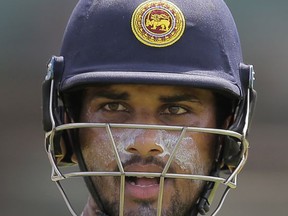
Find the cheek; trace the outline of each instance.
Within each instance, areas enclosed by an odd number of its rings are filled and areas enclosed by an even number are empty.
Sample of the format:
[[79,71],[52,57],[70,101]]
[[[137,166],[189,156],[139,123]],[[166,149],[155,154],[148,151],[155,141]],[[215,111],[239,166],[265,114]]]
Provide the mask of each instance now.
[[88,168],[88,170],[95,171],[111,171],[115,169],[115,158],[110,140],[107,134],[105,129],[81,129],[79,133],[81,149],[82,149],[82,153],[85,161]]
[[[201,145],[203,143],[199,143],[199,139],[194,135],[190,134],[186,134],[186,135],[182,140],[179,145],[176,153],[174,157],[174,162],[177,166],[179,170],[177,170],[178,173],[197,174],[201,175],[206,174],[204,167],[205,167],[205,161],[203,161],[203,156],[206,155],[202,152]],[[173,134],[166,132],[162,132],[161,136],[159,136],[158,143],[159,145],[163,146],[164,150],[165,150],[162,155],[171,155],[171,154],[175,148],[180,135],[181,134]]]
[[192,137],[185,137],[183,140],[175,158],[182,170],[186,170],[185,172],[193,174],[204,174],[203,164],[201,160],[201,155],[199,151],[198,145],[197,145]]
[[194,139],[197,144],[198,149],[199,153],[202,163],[203,166],[205,167],[204,174],[208,175],[212,168],[212,166],[215,160],[215,153],[217,144],[216,137],[215,135],[203,133],[197,133]]

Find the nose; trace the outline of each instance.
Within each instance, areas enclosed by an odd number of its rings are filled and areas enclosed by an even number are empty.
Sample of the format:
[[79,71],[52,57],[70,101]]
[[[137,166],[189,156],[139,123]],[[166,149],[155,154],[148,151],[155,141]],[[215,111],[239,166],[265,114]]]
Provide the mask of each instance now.
[[163,147],[159,144],[157,144],[157,131],[153,130],[145,130],[135,138],[135,142],[134,142],[127,147],[126,150],[127,151],[131,153],[140,155],[142,157],[155,156],[160,154],[164,152],[164,151]]

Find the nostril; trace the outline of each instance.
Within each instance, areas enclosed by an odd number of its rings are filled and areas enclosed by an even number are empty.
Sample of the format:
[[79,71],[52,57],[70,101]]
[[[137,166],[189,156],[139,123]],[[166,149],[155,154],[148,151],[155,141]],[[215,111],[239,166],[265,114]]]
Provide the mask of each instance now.
[[126,149],[127,152],[134,154],[138,154],[144,156],[155,156],[159,154],[163,153],[164,150],[160,147],[158,149],[158,146],[154,148],[147,148],[143,147],[139,148],[131,146]]
[[154,152],[158,152],[160,150],[156,149],[152,149],[149,151]]
[[127,152],[134,153],[134,154],[138,152],[138,150],[137,149],[133,147],[130,147],[126,149]]
[[153,148],[153,150],[159,152],[159,153],[163,153],[164,151],[164,149],[162,145],[160,144],[155,144],[155,148]]
[[156,149],[151,149],[149,153],[150,153],[151,156],[155,156],[162,153],[163,151],[160,150],[155,148]]
[[162,149],[154,148],[156,149],[151,149],[150,152],[157,153],[162,153],[164,151]]

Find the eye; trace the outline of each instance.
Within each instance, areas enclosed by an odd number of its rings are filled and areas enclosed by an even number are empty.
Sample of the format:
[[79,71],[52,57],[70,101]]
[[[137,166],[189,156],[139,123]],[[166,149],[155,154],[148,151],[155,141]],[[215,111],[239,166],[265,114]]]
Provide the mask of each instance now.
[[163,112],[164,114],[168,114],[177,115],[184,114],[188,112],[188,110],[180,106],[170,106],[166,108],[165,108]]
[[122,105],[122,104],[115,102],[111,103],[109,103],[103,106],[103,107],[106,111],[110,111],[114,112],[119,111],[127,111],[127,108]]

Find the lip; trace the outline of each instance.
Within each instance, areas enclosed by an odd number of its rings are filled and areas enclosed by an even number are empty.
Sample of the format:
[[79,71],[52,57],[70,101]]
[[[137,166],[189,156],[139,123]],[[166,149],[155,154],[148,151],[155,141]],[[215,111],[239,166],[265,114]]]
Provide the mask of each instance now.
[[[134,179],[133,181],[129,181],[129,177],[127,177],[125,185],[125,196],[130,198],[133,200],[144,201],[148,201],[148,200],[152,201],[157,199],[159,192],[159,178],[136,177],[132,178]],[[125,172],[134,172],[153,173],[161,173],[163,169],[163,168],[153,164],[145,165],[135,164],[133,165],[129,165],[125,168]]]
[[158,196],[159,192],[159,184],[140,186],[138,185],[134,185],[128,182],[126,182],[125,187],[125,192],[126,196],[130,197],[134,200],[141,200],[145,201],[152,200],[156,200]]

